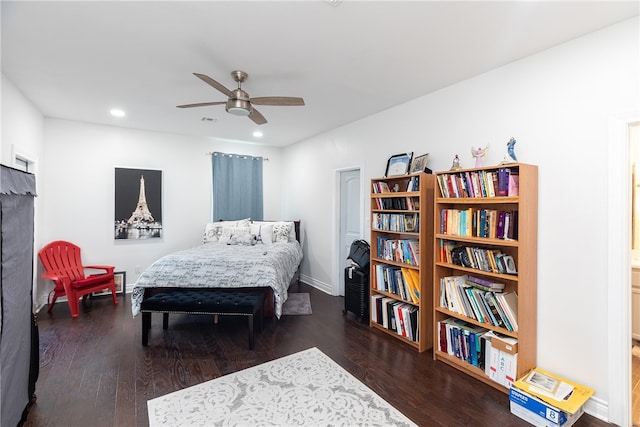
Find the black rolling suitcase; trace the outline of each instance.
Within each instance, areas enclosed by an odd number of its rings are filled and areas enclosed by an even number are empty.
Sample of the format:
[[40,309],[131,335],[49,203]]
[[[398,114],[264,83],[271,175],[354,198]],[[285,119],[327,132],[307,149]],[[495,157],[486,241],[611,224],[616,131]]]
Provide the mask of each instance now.
[[345,315],[349,310],[353,313],[364,323],[368,321],[369,313],[369,276],[368,271],[363,270],[356,266],[352,266],[345,269],[345,306],[343,312]]

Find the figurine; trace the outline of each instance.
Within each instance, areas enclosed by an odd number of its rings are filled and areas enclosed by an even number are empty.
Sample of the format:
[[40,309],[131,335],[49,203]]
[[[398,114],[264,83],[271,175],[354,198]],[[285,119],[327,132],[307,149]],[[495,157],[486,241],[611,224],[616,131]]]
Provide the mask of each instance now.
[[449,169],[452,171],[458,170],[462,169],[460,165],[460,160],[458,155],[456,154],[453,160],[453,163],[451,168]]
[[517,162],[517,158],[514,149],[516,142],[515,138],[512,137],[507,143],[507,152],[505,155],[504,159],[501,163],[501,164],[510,163],[515,163]]
[[484,157],[488,151],[489,147],[489,143],[485,148],[479,148],[475,149],[472,145],[471,151],[472,155],[475,159],[475,168],[479,168],[483,167],[483,162],[482,157]]

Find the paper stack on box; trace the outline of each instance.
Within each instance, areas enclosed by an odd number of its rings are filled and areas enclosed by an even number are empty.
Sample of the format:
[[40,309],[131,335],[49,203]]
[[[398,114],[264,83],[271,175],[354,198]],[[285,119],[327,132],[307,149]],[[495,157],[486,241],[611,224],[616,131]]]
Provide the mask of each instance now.
[[525,376],[512,384],[510,390],[510,407],[513,414],[539,427],[570,427],[582,415],[584,403],[596,392],[594,390],[538,368],[535,368]]

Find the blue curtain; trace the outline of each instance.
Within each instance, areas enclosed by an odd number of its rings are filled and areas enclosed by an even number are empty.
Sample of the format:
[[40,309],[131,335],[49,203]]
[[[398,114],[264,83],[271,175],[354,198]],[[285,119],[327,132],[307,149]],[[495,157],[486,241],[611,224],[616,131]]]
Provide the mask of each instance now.
[[212,221],[225,220],[234,220],[248,218],[255,220],[263,220],[263,158],[215,152],[212,155],[212,179],[213,183],[212,214]]

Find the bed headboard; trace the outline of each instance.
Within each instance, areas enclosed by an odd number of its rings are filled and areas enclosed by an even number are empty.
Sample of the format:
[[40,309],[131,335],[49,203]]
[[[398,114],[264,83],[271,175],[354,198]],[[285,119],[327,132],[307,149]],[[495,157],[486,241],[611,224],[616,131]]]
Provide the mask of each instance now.
[[301,239],[300,224],[300,220],[295,220],[297,221],[293,221],[296,234],[296,239],[301,245]]

